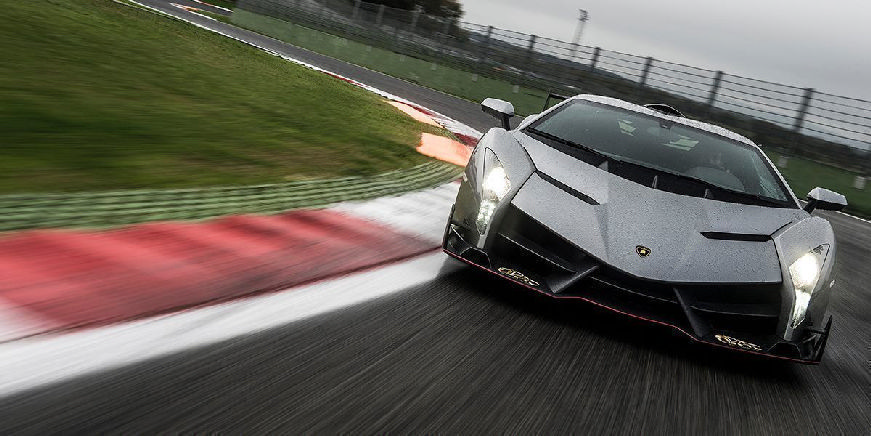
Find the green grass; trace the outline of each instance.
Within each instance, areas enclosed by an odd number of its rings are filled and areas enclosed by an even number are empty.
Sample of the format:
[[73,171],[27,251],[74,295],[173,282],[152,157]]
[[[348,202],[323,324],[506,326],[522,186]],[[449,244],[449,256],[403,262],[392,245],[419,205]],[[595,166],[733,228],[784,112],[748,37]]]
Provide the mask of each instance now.
[[237,42],[175,20],[105,0],[3,1],[4,19],[0,31],[0,126],[0,193],[184,187],[265,183],[353,175],[365,175],[414,166],[428,160],[414,151],[421,132],[443,133],[407,118],[378,97],[343,82],[284,61]]
[[[800,199],[804,199],[807,193],[815,187],[823,187],[841,193],[847,198],[848,204],[846,212],[871,218],[871,182],[862,190],[856,189],[853,184],[857,174],[804,159],[794,157],[790,157],[785,168],[778,165],[778,168],[787,180],[794,192]],[[765,152],[776,165],[782,156],[771,151]]]
[[235,10],[232,16],[232,24],[261,33],[328,56],[372,69],[399,78],[473,101],[481,101],[488,97],[501,98],[512,102],[519,114],[529,114],[541,112],[547,93],[543,91],[519,86],[516,93],[514,85],[507,82],[479,76],[475,74],[385,50],[273,18],[256,14],[243,10]]

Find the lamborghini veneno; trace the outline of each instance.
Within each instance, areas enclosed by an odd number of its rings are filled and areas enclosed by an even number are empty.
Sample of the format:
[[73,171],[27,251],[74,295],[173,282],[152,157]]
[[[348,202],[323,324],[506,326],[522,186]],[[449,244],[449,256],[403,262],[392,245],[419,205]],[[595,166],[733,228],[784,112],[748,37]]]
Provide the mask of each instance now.
[[773,164],[751,140],[728,130],[687,118],[666,105],[641,106],[605,97],[580,95],[525,119],[513,130],[508,123],[515,110],[508,101],[485,99],[482,109],[502,120],[502,127],[489,130],[475,149],[466,170],[444,234],[443,249],[450,255],[526,287],[556,298],[582,299],[616,311],[670,326],[698,341],[763,355],[811,363],[820,361],[833,320],[826,309],[835,284],[832,273],[837,248],[830,223],[812,214],[813,210],[840,210],[847,205],[843,196],[819,187],[811,191],[803,207]]

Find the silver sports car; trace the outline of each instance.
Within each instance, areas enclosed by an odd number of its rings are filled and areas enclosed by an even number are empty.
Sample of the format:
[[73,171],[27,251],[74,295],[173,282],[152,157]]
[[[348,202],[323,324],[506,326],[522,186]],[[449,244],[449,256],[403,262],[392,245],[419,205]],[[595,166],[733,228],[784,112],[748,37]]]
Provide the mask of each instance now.
[[844,196],[821,188],[810,191],[804,208],[775,167],[752,141],[726,129],[692,120],[666,105],[641,106],[606,97],[583,95],[568,99],[539,114],[525,118],[515,129],[508,124],[515,111],[510,103],[489,98],[482,103],[483,110],[501,119],[503,127],[491,129],[480,141],[468,164],[444,234],[443,249],[450,255],[551,297],[581,299],[622,313],[672,327],[698,341],[752,353],[810,363],[820,362],[832,322],[826,306],[835,283],[832,276],[836,245],[832,227],[827,220],[811,214],[815,210],[839,210],[847,205]]

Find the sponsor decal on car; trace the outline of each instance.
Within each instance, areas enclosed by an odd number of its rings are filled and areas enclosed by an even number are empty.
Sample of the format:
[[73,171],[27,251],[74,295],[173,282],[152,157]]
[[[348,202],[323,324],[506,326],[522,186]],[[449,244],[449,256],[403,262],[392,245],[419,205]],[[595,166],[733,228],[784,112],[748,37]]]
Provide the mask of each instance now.
[[762,352],[762,348],[755,344],[727,336],[718,334],[714,337],[720,342],[734,347],[741,348],[746,350]]
[[498,268],[498,272],[510,278],[529,286],[535,287],[539,287],[539,282],[531,279],[522,273],[513,269],[505,267]]

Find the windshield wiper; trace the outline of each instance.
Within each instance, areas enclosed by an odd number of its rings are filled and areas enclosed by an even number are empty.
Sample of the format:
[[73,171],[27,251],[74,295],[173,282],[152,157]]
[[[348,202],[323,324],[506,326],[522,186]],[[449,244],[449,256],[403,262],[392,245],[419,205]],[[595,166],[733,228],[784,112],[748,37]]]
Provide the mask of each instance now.
[[767,197],[736,190],[724,187],[699,178],[676,172],[674,172],[658,168],[644,167],[682,179],[691,181],[702,185],[709,189],[723,192],[743,198],[752,199],[765,204],[782,207],[789,203],[768,197]]

